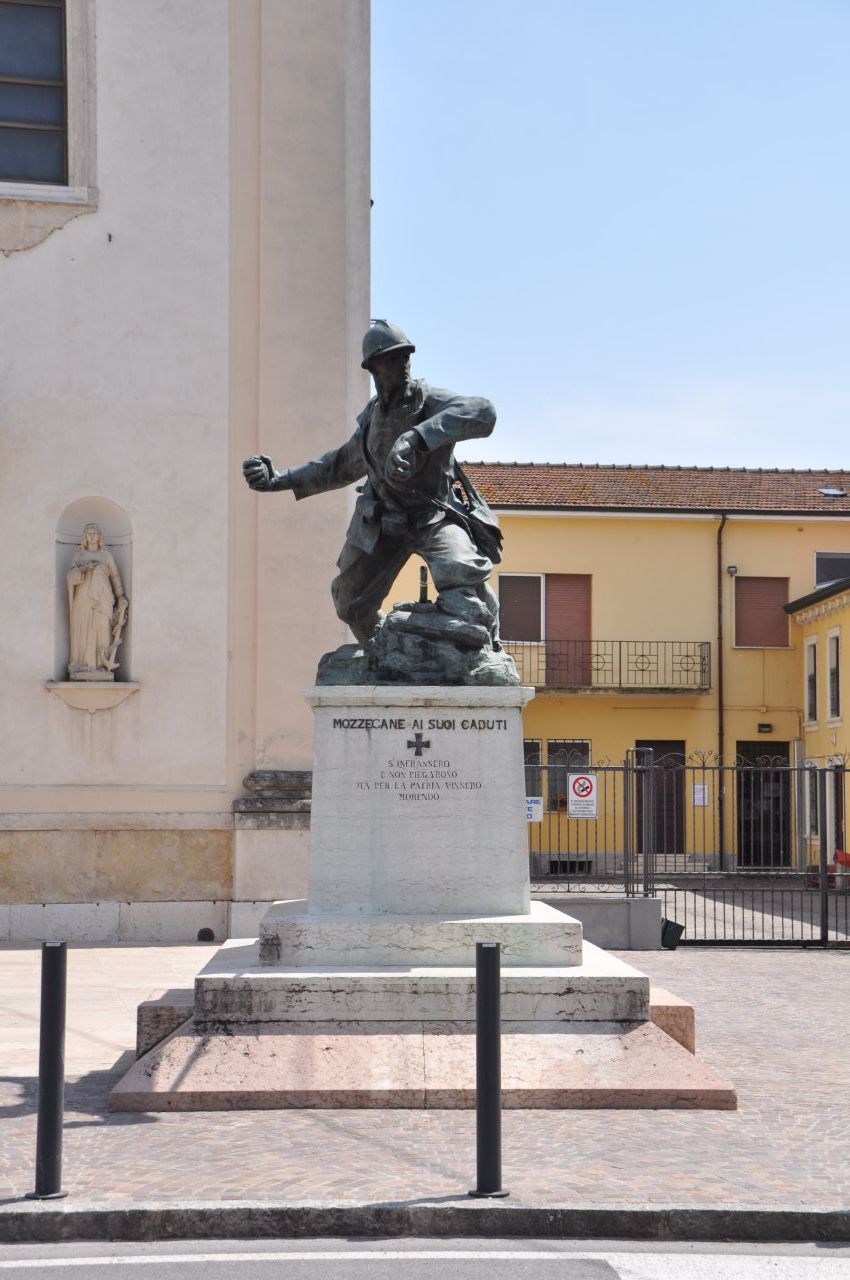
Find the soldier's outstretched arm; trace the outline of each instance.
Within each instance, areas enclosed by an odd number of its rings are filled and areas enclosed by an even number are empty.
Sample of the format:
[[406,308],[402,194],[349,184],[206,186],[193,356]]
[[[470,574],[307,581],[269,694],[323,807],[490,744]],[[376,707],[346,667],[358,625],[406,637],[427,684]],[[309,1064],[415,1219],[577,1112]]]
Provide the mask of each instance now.
[[470,439],[487,437],[492,433],[496,420],[495,408],[490,401],[482,397],[468,397],[447,393],[432,392],[430,399],[434,407],[431,415],[419,424],[414,429],[428,450]]
[[289,475],[292,489],[297,500],[315,494],[343,487],[367,475],[359,430],[346,443],[339,448],[328,452],[317,459],[290,470]]
[[366,470],[358,435],[356,432],[346,444],[323,455],[319,458],[295,468],[277,471],[268,455],[254,455],[243,462],[243,474],[250,487],[258,491],[292,490],[297,499],[345,486],[365,476]]

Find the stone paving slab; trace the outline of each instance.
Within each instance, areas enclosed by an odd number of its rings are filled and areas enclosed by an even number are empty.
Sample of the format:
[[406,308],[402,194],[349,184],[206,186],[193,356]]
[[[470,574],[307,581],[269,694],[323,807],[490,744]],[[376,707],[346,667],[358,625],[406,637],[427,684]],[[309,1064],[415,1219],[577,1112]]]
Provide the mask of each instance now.
[[[847,1028],[850,1024],[850,952],[681,948],[675,952],[617,954],[696,1007],[698,1055],[738,1088],[739,1110],[730,1112],[506,1111],[503,1122],[504,1177],[515,1205],[634,1210],[738,1211],[843,1211],[850,1205]],[[474,1175],[474,1114],[462,1111],[312,1111],[115,1115],[107,1112],[107,1092],[131,1062],[135,1020],[126,993],[136,991],[141,969],[148,974],[147,995],[155,986],[184,985],[213,948],[101,948],[91,957],[92,989],[71,994],[69,1020],[92,1018],[92,1033],[77,1021],[68,1040],[83,1048],[69,1057],[65,1143],[65,1182],[71,1196],[63,1205],[148,1205],[331,1202],[338,1205],[452,1202],[470,1186]],[[11,1210],[32,1184],[35,1136],[37,1009],[37,952],[0,950],[0,1199]],[[81,984],[86,970],[75,951],[68,968]]]

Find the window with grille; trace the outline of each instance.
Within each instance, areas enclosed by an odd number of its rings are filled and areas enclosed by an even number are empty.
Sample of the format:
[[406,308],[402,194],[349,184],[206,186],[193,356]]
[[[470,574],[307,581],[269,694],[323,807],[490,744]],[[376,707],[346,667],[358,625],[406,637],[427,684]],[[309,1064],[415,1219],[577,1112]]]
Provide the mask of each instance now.
[[66,34],[65,0],[0,0],[0,181],[61,185],[68,184]]
[[543,767],[542,763],[541,740],[532,740],[524,739],[523,744],[525,775],[525,794],[529,797],[543,797]]
[[568,801],[568,775],[585,769],[590,766],[591,752],[591,744],[589,740],[551,740],[547,740],[548,806],[550,811],[567,811]]
[[788,579],[777,577],[739,577],[735,577],[735,645],[741,647],[788,647],[788,617],[783,607],[788,602]]
[[816,722],[818,717],[817,679],[818,675],[817,642],[814,638],[806,641],[805,681],[805,691],[806,721],[812,723]]
[[837,631],[828,635],[828,714],[831,719],[839,719],[841,714],[840,699],[840,635]]

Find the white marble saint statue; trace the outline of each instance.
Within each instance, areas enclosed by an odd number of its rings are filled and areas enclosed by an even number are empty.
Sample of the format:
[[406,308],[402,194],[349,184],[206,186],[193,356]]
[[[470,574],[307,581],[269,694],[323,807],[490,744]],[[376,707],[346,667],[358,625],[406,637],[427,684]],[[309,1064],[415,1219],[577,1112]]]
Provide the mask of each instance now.
[[70,680],[114,680],[114,672],[118,665],[116,657],[126,619],[128,605],[119,571],[112,554],[104,546],[104,534],[99,525],[92,523],[85,525],[80,545],[74,555],[68,573],[70,651],[68,674]]

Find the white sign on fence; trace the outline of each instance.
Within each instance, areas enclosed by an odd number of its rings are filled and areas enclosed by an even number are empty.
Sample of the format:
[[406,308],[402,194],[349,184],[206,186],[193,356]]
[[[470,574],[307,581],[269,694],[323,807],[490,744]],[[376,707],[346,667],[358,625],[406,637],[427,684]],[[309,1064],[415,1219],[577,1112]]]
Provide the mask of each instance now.
[[543,821],[543,797],[532,796],[526,798],[526,822]]
[[708,784],[704,783],[693,783],[693,805],[696,807],[708,807],[709,803],[708,790]]
[[568,774],[568,816],[572,818],[597,818],[597,779],[595,775],[586,773]]

